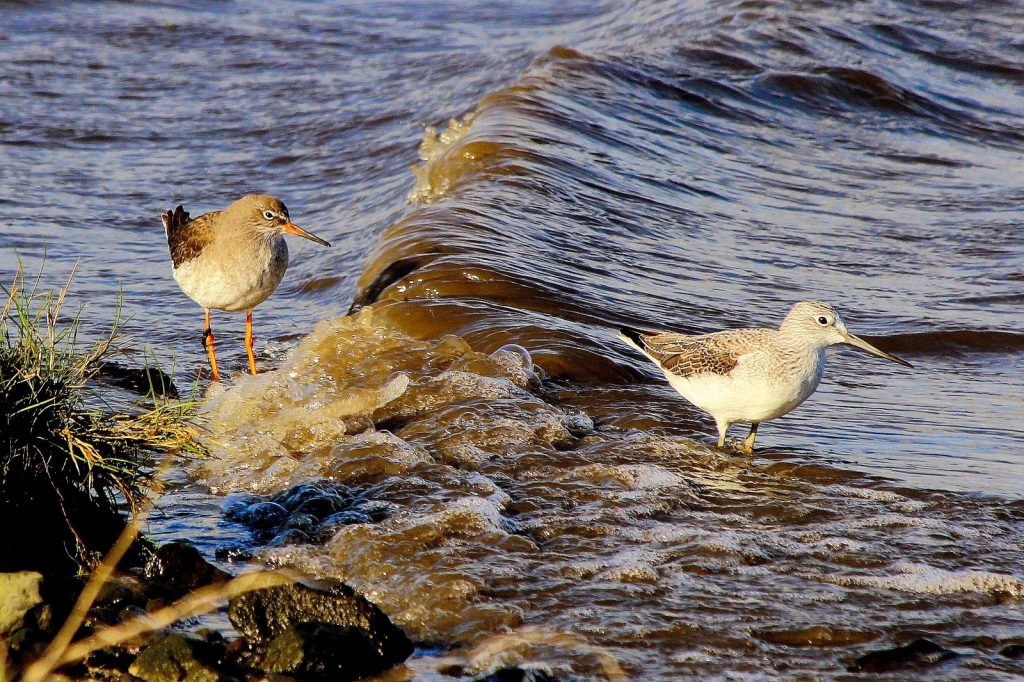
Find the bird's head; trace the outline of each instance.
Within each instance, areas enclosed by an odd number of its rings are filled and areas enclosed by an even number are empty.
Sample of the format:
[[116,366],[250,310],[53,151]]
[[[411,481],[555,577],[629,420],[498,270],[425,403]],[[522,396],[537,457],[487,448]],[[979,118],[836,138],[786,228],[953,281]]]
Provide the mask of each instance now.
[[248,230],[268,238],[281,236],[285,234],[295,234],[325,246],[331,246],[328,242],[310,233],[291,222],[287,207],[280,199],[267,195],[246,195],[223,211]]
[[846,344],[860,348],[870,353],[908,367],[913,367],[908,362],[881,350],[849,332],[845,323],[838,311],[830,305],[819,301],[801,301],[793,306],[780,327],[780,331],[788,336],[792,335],[811,345],[821,348],[837,344]]

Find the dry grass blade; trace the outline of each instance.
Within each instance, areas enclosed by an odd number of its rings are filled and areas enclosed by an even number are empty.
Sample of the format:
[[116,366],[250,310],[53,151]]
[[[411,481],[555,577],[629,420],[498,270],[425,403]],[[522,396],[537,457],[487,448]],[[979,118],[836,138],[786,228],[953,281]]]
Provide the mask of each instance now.
[[5,325],[8,314],[15,299],[19,291],[19,272],[16,272],[10,288],[8,292],[8,297],[2,313],[0,313],[0,326]]
[[80,260],[77,260],[68,276],[66,284],[59,290],[57,300],[53,308],[52,316],[55,323],[58,318],[59,314],[80,264]]

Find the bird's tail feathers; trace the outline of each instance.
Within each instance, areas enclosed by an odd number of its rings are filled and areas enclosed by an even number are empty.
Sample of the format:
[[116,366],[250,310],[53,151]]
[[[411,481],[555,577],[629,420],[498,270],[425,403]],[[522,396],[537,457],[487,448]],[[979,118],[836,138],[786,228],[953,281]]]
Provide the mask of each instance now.
[[642,337],[646,332],[628,327],[624,327],[619,329],[619,337],[629,345],[642,353],[646,353],[645,346]]
[[166,235],[169,241],[171,236],[186,225],[190,221],[190,216],[188,212],[184,210],[182,205],[178,205],[174,210],[168,210],[162,214],[162,219]]

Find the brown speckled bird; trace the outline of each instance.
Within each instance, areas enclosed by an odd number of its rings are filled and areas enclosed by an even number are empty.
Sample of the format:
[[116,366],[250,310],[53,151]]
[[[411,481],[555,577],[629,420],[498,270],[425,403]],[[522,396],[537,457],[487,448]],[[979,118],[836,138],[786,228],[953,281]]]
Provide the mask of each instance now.
[[205,327],[202,342],[208,354],[213,380],[219,379],[210,320],[211,309],[247,312],[245,341],[252,375],[257,373],[253,349],[252,310],[276,290],[287,268],[289,255],[283,234],[296,234],[326,246],[331,244],[292,224],[286,206],[276,197],[265,195],[246,195],[223,210],[204,214],[192,219],[180,204],[175,210],[165,212],[162,217],[173,266],[174,278],[185,293],[205,309]]

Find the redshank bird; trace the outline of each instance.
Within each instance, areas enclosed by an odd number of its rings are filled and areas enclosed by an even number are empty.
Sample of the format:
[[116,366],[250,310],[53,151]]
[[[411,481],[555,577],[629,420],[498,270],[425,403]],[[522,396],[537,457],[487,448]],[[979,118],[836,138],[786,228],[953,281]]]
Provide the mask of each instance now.
[[745,453],[752,452],[759,423],[790,413],[816,390],[824,371],[826,347],[837,344],[848,344],[905,366],[912,367],[910,363],[877,348],[849,332],[840,314],[830,305],[815,301],[802,301],[793,306],[778,329],[748,328],[728,330],[702,335],[650,332],[624,328],[619,336],[658,365],[674,389],[694,405],[709,413],[716,420],[719,447],[724,447],[727,430],[735,422],[751,423],[751,428],[742,448]]
[[211,323],[211,310],[246,311],[246,346],[251,373],[257,373],[253,348],[252,317],[253,308],[268,298],[277,288],[287,268],[289,257],[284,234],[296,234],[325,246],[330,244],[293,224],[285,205],[276,197],[264,195],[246,195],[223,210],[204,214],[192,219],[180,204],[175,210],[165,212],[162,217],[173,266],[173,276],[185,294],[205,309],[205,327],[202,342],[208,354],[213,380],[219,380]]

